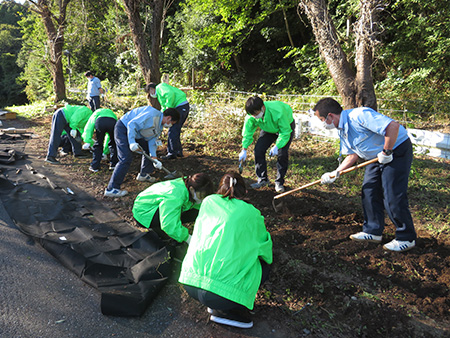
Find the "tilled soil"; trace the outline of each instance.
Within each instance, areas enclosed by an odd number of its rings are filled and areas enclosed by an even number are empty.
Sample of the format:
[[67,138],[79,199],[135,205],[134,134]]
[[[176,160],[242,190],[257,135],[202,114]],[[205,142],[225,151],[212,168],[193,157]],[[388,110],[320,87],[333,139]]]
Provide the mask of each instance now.
[[[450,242],[446,239],[434,239],[424,231],[418,231],[417,247],[406,253],[386,252],[380,244],[354,242],[348,239],[350,234],[360,231],[363,218],[360,205],[352,205],[337,189],[324,190],[319,185],[277,200],[279,212],[273,208],[274,187],[270,186],[257,191],[249,189],[248,201],[257,207],[263,215],[274,242],[274,261],[269,281],[264,284],[258,293],[255,305],[254,328],[249,330],[230,330],[210,322],[210,337],[234,336],[249,337],[253,336],[268,337],[298,336],[331,337],[450,337]],[[122,187],[130,192],[128,196],[120,199],[103,198],[103,193],[111,174],[105,163],[99,173],[88,172],[89,159],[79,160],[68,156],[63,158],[57,170],[74,184],[103,202],[131,224],[135,225],[131,212],[134,197],[149,184],[136,181],[140,158],[136,156]],[[168,169],[186,175],[204,171],[210,174],[217,186],[222,175],[229,170],[237,170],[237,164],[235,160],[204,155],[202,148],[192,144],[185,144],[185,158],[163,162]],[[165,297],[180,298],[179,312],[182,316],[195,322],[207,322],[207,314],[204,308],[181,291],[173,293],[164,292]],[[33,138],[28,141],[27,150],[45,158],[48,134]],[[394,238],[395,228],[390,224],[385,230],[383,244]],[[245,167],[243,175],[249,185],[255,178],[252,167]],[[14,127],[33,127],[29,122],[16,120]],[[154,175],[160,180],[164,180],[165,172],[159,172]],[[34,123],[43,124],[50,123],[48,119]],[[176,285],[176,276],[170,284]]]

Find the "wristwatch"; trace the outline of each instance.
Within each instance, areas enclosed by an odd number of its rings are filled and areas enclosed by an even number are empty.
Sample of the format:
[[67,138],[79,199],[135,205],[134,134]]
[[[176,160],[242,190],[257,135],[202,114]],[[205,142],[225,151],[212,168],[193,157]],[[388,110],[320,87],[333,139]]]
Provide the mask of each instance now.
[[390,156],[393,152],[393,150],[391,149],[383,149],[383,152],[388,156]]

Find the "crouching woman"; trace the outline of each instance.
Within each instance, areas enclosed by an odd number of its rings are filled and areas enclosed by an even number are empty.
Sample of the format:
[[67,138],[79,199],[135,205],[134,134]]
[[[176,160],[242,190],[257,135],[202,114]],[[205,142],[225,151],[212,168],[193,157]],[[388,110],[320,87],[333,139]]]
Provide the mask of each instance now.
[[173,239],[180,243],[185,242],[189,244],[190,237],[188,229],[182,224],[188,222],[194,222],[199,212],[198,208],[203,199],[214,192],[213,184],[209,176],[203,173],[198,173],[187,177],[156,183],[138,194],[134,202],[132,212],[134,217],[139,224],[156,232],[162,240],[167,241]]
[[242,200],[247,192],[243,178],[237,172],[229,172],[222,177],[217,194],[206,197],[202,203],[195,225],[190,245],[183,261],[179,281],[188,293],[192,297],[208,307],[208,311],[211,315],[210,319],[215,322],[241,328],[251,328],[253,324],[249,310],[253,309],[256,295],[258,288],[268,277],[270,265],[272,261],[272,242],[271,237],[265,226],[263,216],[254,206]]

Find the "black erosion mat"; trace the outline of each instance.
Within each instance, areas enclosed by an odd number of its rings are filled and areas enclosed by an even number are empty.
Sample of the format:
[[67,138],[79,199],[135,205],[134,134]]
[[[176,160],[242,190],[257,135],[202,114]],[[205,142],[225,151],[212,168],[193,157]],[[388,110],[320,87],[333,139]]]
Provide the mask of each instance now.
[[103,314],[115,316],[141,316],[167,281],[172,271],[171,263],[168,251],[153,231],[142,232],[118,218],[110,222],[99,222],[95,215],[95,209],[100,203],[85,194],[75,194],[60,177],[54,176],[43,167],[34,170],[33,165],[20,150],[14,149],[0,140],[0,154],[7,154],[6,164],[0,163],[0,197],[10,217],[22,232],[30,236],[66,267],[72,271],[85,282],[98,290],[101,294],[101,310]]

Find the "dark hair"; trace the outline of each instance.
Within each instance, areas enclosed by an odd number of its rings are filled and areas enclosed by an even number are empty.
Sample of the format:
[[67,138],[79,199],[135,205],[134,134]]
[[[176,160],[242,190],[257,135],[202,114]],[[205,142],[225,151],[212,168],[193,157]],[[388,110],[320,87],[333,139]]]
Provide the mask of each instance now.
[[[188,176],[184,179],[184,182],[188,190],[188,192],[190,187],[193,187],[195,191],[204,193],[205,197],[214,193],[214,188],[213,183],[209,176],[207,174],[203,173],[196,173],[196,174]],[[193,198],[189,192],[189,200],[192,202],[195,202]]]
[[151,82],[152,83],[146,84],[145,89],[144,87],[145,92],[149,93],[151,88],[156,88],[157,85],[155,83]]
[[254,115],[255,111],[260,111],[262,108],[264,104],[263,105],[263,101],[260,97],[256,96],[252,96],[254,97],[250,97],[246,102],[245,107],[246,112],[251,115]]
[[224,197],[243,199],[247,193],[245,182],[241,175],[234,171],[232,171],[225,174],[221,179],[219,184],[219,188],[216,194],[220,194]]
[[318,101],[314,108],[313,107],[314,112],[318,111],[320,116],[325,118],[327,117],[329,113],[340,115],[342,111],[342,108],[340,104],[335,100],[329,97],[328,98],[324,98]]
[[180,119],[180,113],[174,108],[167,108],[163,113],[164,116],[170,116],[174,125],[176,122],[177,124]]
[[90,71],[86,71],[85,74],[86,77],[91,76],[93,76],[93,73]]

